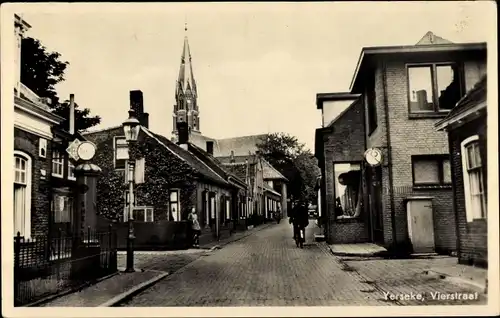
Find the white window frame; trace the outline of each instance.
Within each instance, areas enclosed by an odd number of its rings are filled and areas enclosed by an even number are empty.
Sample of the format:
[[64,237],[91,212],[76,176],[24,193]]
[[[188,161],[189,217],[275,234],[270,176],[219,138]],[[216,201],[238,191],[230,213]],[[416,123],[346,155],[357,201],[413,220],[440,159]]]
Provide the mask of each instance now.
[[[142,210],[144,211],[143,216],[144,214],[143,222],[151,223],[154,222],[154,208],[151,206],[138,206],[133,208],[133,212],[132,213],[134,221],[137,221],[137,215],[136,211],[138,210]],[[125,209],[124,218],[124,222],[128,221],[128,208]],[[151,216],[151,221],[148,221],[148,215]]]
[[[123,170],[127,168],[127,165],[128,157],[123,159],[117,159],[116,152],[117,154],[117,141],[118,139],[122,139],[126,141],[125,136],[114,136],[113,139],[113,168],[119,170]],[[116,165],[116,161],[118,160],[125,160],[125,164],[124,167],[120,168],[117,168]],[[126,148],[128,154],[128,144],[125,145],[127,146],[124,146],[120,145],[120,148]]]
[[[177,207],[176,215],[172,214],[173,217],[175,222],[181,221],[182,217],[181,212],[180,191],[180,189],[170,189],[169,192],[169,214],[170,216],[172,203],[174,203],[178,206]],[[175,202],[171,200],[171,194],[175,192],[176,194],[177,192],[177,199]]]
[[[53,150],[52,153],[52,176],[62,178],[64,177],[64,156],[61,152],[57,150]],[[61,168],[61,172],[60,174],[55,172],[54,165],[58,166]]]
[[70,160],[68,160],[68,176],[68,180],[72,180],[75,181],[76,179],[76,177],[74,173],[74,169],[76,168]]
[[[472,194],[470,188],[470,180],[468,170],[468,157],[467,146],[472,143],[479,141],[479,135],[474,135],[467,138],[461,142],[462,166],[462,170],[464,191],[466,214],[467,222],[471,222],[475,219],[483,219],[487,217],[487,206],[485,201],[484,204],[486,211],[484,211],[484,216],[482,211],[477,211],[473,209],[472,204]],[[485,200],[486,193],[485,192],[481,200]],[[483,176],[483,184],[484,182],[484,174]],[[484,190],[484,183],[483,188]]]
[[[25,239],[29,239],[31,236],[31,203],[32,181],[32,161],[30,156],[24,152],[15,150],[14,153],[14,161],[16,156],[20,157],[26,161],[26,169],[25,182],[24,186],[26,187],[25,191],[24,204],[25,207],[24,212],[24,233],[20,233]],[[14,236],[18,235],[14,232]],[[14,162],[14,169],[15,167],[15,160]]]
[[39,157],[44,158],[46,158],[47,152],[47,140],[43,138],[39,138]]

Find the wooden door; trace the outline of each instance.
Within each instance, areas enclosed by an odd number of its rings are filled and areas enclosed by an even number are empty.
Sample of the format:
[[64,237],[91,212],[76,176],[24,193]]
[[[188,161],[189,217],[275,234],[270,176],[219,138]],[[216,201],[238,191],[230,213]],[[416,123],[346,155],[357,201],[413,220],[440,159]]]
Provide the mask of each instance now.
[[408,228],[410,240],[412,244],[414,253],[433,253],[435,249],[434,231],[433,216],[432,199],[417,199],[415,200],[411,200],[407,202],[407,206]]

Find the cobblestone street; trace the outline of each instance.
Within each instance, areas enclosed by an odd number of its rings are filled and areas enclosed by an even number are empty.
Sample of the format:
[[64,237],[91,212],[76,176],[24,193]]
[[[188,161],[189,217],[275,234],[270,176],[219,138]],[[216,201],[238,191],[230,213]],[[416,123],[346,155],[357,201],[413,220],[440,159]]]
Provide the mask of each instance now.
[[[384,292],[398,293],[423,292],[463,292],[467,290],[448,283],[412,275],[412,279],[405,279],[403,266],[391,276],[394,268],[387,265],[394,261],[384,260],[352,261],[348,264],[337,257],[331,255],[325,245],[313,243],[313,234],[319,232],[311,220],[307,233],[308,239],[303,250],[295,246],[290,225],[286,222],[262,230],[199,258],[121,305],[122,306],[314,306],[357,305],[392,305],[411,304],[407,302],[386,301]],[[456,302],[420,301],[417,304],[451,304]],[[157,261],[166,262],[166,258]],[[477,300],[468,303],[479,303]]]

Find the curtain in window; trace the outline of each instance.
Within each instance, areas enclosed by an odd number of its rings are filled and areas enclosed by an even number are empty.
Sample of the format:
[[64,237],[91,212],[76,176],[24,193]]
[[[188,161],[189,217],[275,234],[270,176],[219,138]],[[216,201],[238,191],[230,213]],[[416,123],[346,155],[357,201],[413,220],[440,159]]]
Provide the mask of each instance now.
[[52,209],[54,213],[54,223],[70,223],[72,215],[73,209],[73,201],[71,197],[54,194],[53,199]]
[[481,169],[475,169],[470,171],[469,172],[469,178],[471,201],[471,207],[473,211],[474,218],[481,218],[486,217],[486,206],[484,196],[483,177]]
[[486,202],[486,195],[481,155],[479,146],[479,142],[476,138],[476,140],[466,144],[463,148],[464,168],[464,180],[466,189],[468,188],[468,194],[466,190],[466,208],[467,221],[470,222],[476,218],[486,218],[487,213]]
[[26,190],[26,186],[15,184],[14,187],[14,232],[15,236],[19,232],[21,236],[25,236],[24,230],[25,232],[25,222],[26,222],[25,218],[26,210],[25,212]]
[[340,216],[351,217],[355,217],[359,216],[361,212],[362,186],[362,175],[360,170],[350,170],[350,171],[338,174],[337,181],[338,182],[337,189],[338,192],[336,200],[336,215]]

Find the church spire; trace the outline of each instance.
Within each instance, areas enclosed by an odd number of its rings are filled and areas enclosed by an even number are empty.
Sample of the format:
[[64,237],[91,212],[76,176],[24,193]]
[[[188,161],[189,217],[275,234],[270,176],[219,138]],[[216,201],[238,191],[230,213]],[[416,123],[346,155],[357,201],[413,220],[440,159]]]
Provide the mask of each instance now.
[[192,62],[187,33],[187,22],[185,22],[185,28],[184,26],[185,33],[183,49],[181,57],[181,63],[179,73],[177,89],[177,93],[181,93],[186,94],[189,90],[195,97],[197,93],[196,89],[196,85],[193,74]]
[[187,22],[185,22],[184,29],[185,33],[178,79],[176,83],[176,88],[175,95],[176,103],[173,110],[173,136],[172,140],[177,140],[179,133],[178,127],[184,127],[187,123],[188,134],[195,133],[200,133],[200,122],[197,98],[197,88],[193,73],[192,61],[187,33]]

